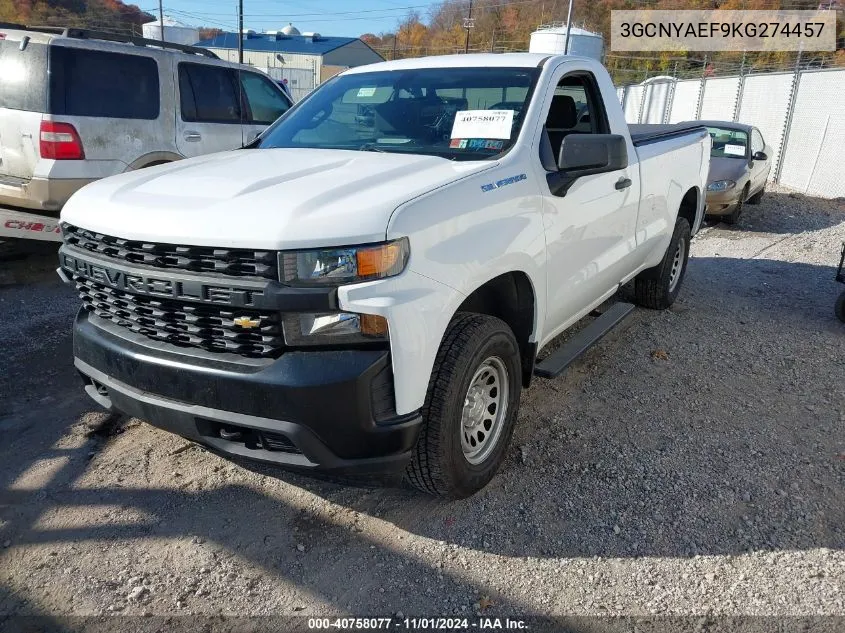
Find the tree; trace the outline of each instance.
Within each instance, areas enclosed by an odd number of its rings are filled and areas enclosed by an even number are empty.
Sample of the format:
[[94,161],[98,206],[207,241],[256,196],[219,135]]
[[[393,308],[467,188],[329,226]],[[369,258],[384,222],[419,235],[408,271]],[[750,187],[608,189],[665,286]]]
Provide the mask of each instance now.
[[200,27],[198,30],[199,35],[199,40],[202,41],[212,39],[224,32],[221,29],[212,27]]
[[[735,52],[699,53],[688,52],[616,53],[610,51],[610,18],[612,9],[629,9],[643,6],[642,0],[595,0],[575,4],[573,23],[603,35],[607,52],[606,63],[619,83],[631,83],[655,74],[671,73],[676,70],[682,76],[702,76],[706,55],[708,66],[707,72],[717,75],[736,74],[742,66],[744,54]],[[474,28],[470,31],[470,51],[528,51],[530,35],[540,24],[565,21],[568,1],[558,0],[475,0],[473,7]],[[463,52],[466,32],[463,27],[469,6],[468,0],[444,0],[429,9],[425,20],[416,12],[409,13],[398,25],[398,41],[390,34],[366,34],[363,39],[386,57],[391,59],[395,40],[397,57]],[[838,0],[650,0],[647,6],[651,9],[761,9],[792,8],[815,9],[821,1]],[[791,69],[795,62],[795,53],[781,52],[745,54],[746,68],[771,69]],[[845,15],[838,22],[838,51],[813,54],[813,63],[822,65],[845,64]]]
[[140,33],[142,24],[154,20],[154,16],[140,10],[138,6],[125,4],[120,0],[0,0],[0,20],[23,24],[38,25],[74,26],[109,31],[128,33]]

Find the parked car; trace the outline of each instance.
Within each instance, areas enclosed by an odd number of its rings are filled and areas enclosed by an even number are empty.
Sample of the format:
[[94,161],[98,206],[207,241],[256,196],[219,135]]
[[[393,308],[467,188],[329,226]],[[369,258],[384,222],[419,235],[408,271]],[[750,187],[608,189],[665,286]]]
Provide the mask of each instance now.
[[84,185],[104,177],[213,152],[238,148],[248,143],[291,106],[290,98],[266,75],[217,58],[205,49],[76,29],[30,28],[0,24],[0,237],[61,240],[57,227],[58,214],[69,197]]
[[[91,397],[104,407],[138,417],[223,453],[304,470],[408,480],[426,492],[451,497],[468,496],[486,485],[504,458],[517,417],[521,389],[536,375],[554,377],[634,308],[617,302],[557,350],[537,363],[539,351],[632,280],[637,304],[656,309],[669,308],[681,289],[692,237],[702,220],[711,138],[699,125],[628,129],[608,72],[596,60],[523,53],[464,55],[399,60],[347,70],[318,88],[247,150],[217,154],[102,180],[76,193],[62,211],[61,275],[78,289],[84,303],[74,324],[74,357]],[[373,106],[373,121],[357,121],[360,105]],[[579,101],[590,108],[589,118],[576,110]],[[487,110],[504,101],[521,107]]]
[[756,127],[739,123],[718,121],[697,121],[706,126],[712,139],[711,156],[706,199],[706,215],[715,217],[729,224],[736,224],[746,203],[758,205],[765,193],[765,189],[771,167],[771,149],[765,142],[761,133]]

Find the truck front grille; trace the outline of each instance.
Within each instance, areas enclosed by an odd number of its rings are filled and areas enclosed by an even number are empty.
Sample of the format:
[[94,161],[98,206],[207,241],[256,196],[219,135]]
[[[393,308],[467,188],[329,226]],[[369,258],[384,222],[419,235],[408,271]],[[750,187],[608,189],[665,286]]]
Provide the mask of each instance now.
[[65,223],[62,227],[65,243],[89,252],[100,254],[116,260],[158,268],[173,269],[195,272],[215,273],[241,277],[247,276],[278,280],[277,252],[176,245],[129,240],[105,235],[70,225]]
[[[197,347],[216,352],[228,352],[249,357],[277,357],[282,353],[283,339],[280,314],[274,312],[254,310],[245,310],[223,306],[204,305],[149,296],[136,295],[112,288],[79,276],[74,276],[76,285],[86,309],[101,318],[155,340],[164,341],[177,346]],[[235,324],[234,320],[246,317],[252,321],[258,320],[259,324],[248,329]]]

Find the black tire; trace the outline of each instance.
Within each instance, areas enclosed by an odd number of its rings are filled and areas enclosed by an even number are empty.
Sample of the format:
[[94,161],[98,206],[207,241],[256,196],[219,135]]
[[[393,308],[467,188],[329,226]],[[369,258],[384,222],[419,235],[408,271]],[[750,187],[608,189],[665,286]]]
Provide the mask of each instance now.
[[[410,484],[427,493],[453,499],[468,497],[484,487],[493,477],[504,458],[515,424],[521,390],[521,364],[518,344],[510,328],[498,318],[472,313],[458,313],[448,327],[435,361],[423,410],[424,424],[416,446],[414,458],[406,470],[406,479]],[[463,410],[476,374],[489,360],[496,358],[507,375],[507,402],[497,424],[492,419],[490,429],[499,428],[497,436],[489,438],[493,442],[482,462],[473,464],[465,454],[461,439],[467,433],[462,421]]]
[[765,182],[763,187],[756,193],[747,200],[747,203],[753,205],[758,205],[762,200],[764,196],[765,192]]
[[[656,266],[640,273],[635,279],[634,287],[636,303],[641,306],[653,309],[666,309],[673,304],[680,290],[686,270],[689,254],[691,231],[688,220],[684,218],[677,218],[672,238],[662,261]],[[679,259],[680,268],[673,276],[673,271],[676,267],[676,258],[679,248],[683,248]]]
[[842,292],[838,297],[835,304],[835,313],[839,320],[845,323],[845,292]]
[[10,260],[21,259],[26,256],[26,251],[23,245],[29,241],[27,240],[23,240],[15,238],[4,238],[0,240],[0,261],[6,261]]
[[722,221],[730,225],[735,225],[738,221],[742,213],[745,201],[748,197],[749,189],[749,185],[746,185],[734,210],[730,213],[721,217]]

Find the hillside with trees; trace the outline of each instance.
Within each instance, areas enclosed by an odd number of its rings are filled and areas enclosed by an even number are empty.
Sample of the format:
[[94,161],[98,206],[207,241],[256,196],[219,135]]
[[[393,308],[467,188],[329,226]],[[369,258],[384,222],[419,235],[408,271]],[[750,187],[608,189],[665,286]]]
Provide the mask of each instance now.
[[141,35],[141,25],[156,18],[140,10],[138,6],[125,4],[119,0],[0,0],[0,22],[6,22],[33,25],[64,26],[74,26],[113,32]]
[[[743,53],[613,53],[610,49],[610,10],[643,8],[658,9],[818,9],[821,0],[594,0],[589,2],[575,2],[573,24],[603,35],[607,52],[606,63],[617,83],[635,83],[653,75],[675,73],[679,76],[724,75],[752,70],[759,71],[794,68],[797,54],[791,52]],[[530,35],[540,24],[565,23],[569,0],[473,0],[473,27],[469,33],[469,52],[503,52],[528,50]],[[388,59],[464,52],[467,42],[467,31],[463,26],[469,7],[469,0],[446,0],[431,9],[426,16],[414,11],[398,24],[395,33],[363,34],[362,39]],[[801,65],[807,67],[845,66],[845,17],[840,10],[838,25],[838,52],[803,54]]]

